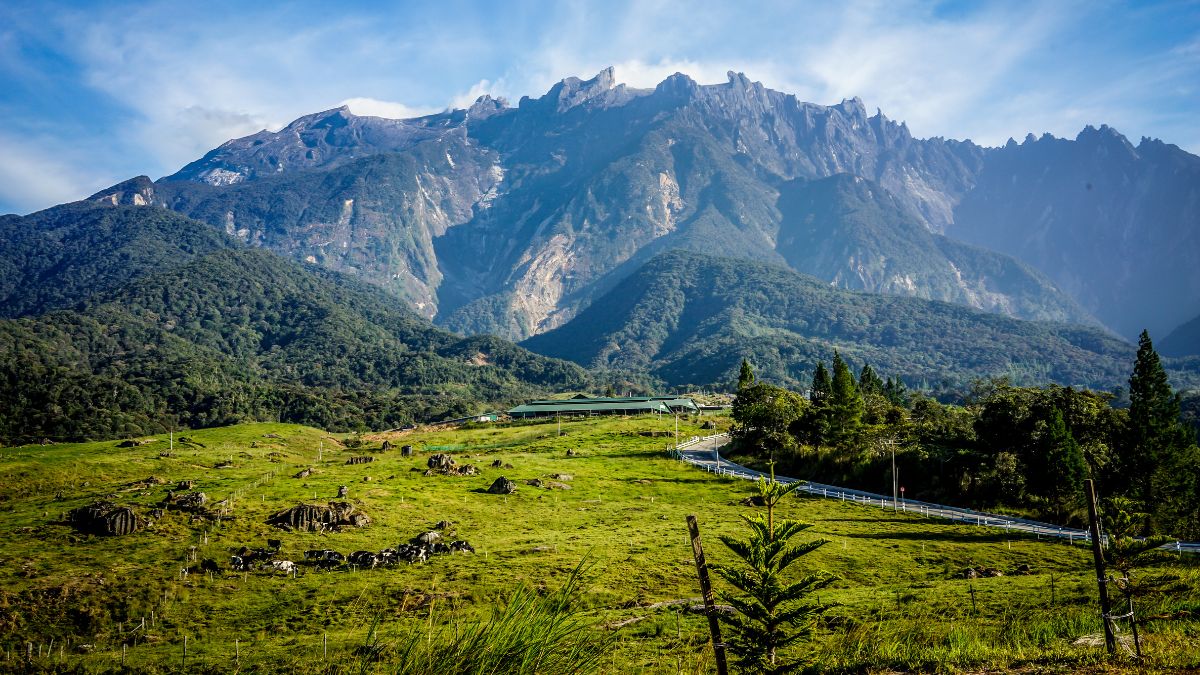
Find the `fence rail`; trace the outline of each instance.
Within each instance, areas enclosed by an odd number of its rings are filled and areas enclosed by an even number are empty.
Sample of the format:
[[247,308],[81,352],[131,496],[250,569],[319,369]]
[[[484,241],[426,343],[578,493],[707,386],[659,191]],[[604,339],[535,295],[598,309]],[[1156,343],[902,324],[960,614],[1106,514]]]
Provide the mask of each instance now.
[[[896,499],[886,495],[780,476],[775,479],[782,483],[803,483],[799,489],[808,494],[855,504],[918,514],[925,517],[946,519],[950,521],[1002,529],[1007,532],[1033,534],[1039,538],[1044,537],[1090,543],[1090,533],[1086,530],[1065,527],[1033,520],[903,498]],[[766,477],[763,473],[728,461],[719,456],[719,447],[729,440],[727,433],[702,437],[692,437],[676,446],[671,454],[682,461],[718,475],[747,480],[760,480]],[[1163,549],[1178,552],[1200,553],[1200,542],[1177,541],[1164,545]]]

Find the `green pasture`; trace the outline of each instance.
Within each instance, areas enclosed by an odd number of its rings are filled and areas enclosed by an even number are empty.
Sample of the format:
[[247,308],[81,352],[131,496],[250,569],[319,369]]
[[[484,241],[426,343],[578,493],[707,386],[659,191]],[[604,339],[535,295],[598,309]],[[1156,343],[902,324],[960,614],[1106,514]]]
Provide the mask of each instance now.
[[[574,605],[595,635],[614,640],[601,659],[605,673],[711,672],[706,621],[680,600],[699,596],[684,516],[697,513],[710,560],[732,562],[716,535],[738,534],[752,484],[715,477],[669,458],[675,419],[654,416],[570,421],[545,422],[351,436],[291,425],[255,424],[178,433],[172,452],[165,434],[128,449],[114,441],[0,448],[0,672],[106,672],[139,672],[391,672],[397,647],[414,639],[452,641],[522,588],[546,596],[562,586],[582,561],[587,571]],[[1088,551],[1082,547],[822,499],[798,498],[788,502],[783,515],[815,523],[812,533],[831,542],[803,560],[841,578],[820,600],[836,602],[810,646],[815,671],[1121,670],[1127,663],[1106,661],[1090,636],[1100,632]],[[302,560],[305,549],[378,550],[407,541],[445,519],[477,553],[438,556],[423,564],[361,571],[320,571],[302,565],[296,578],[266,572],[199,574],[197,560],[213,558],[227,568],[231,551],[281,538],[283,559]],[[1148,669],[1200,668],[1200,575],[1188,560],[1171,558],[1145,574],[1165,577],[1140,608]],[[182,480],[193,480],[212,504],[228,499],[228,516],[204,519],[170,510],[142,531],[123,537],[82,536],[62,521],[65,512],[103,498],[148,513]],[[368,528],[332,533],[288,533],[265,524],[267,516],[301,502],[327,504],[344,484],[354,505],[373,520]],[[450,452],[458,463],[479,466],[477,477],[423,476],[427,458],[433,451]],[[484,492],[500,475],[518,481],[519,492],[505,497]],[[702,435],[701,419],[727,427],[726,417],[681,420],[681,436]],[[524,481],[566,474],[570,489],[537,489]],[[999,569],[1002,577],[965,580],[960,573],[970,565]],[[349,457],[373,455],[372,463],[347,465]],[[292,476],[309,466],[315,473],[304,480]],[[414,445],[413,457],[401,457],[403,444]]]

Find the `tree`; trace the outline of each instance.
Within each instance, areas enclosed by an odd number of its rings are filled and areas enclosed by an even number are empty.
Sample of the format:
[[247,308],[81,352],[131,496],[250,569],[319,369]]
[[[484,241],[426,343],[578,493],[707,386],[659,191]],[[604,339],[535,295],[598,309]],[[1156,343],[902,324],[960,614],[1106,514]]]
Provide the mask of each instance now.
[[884,382],[875,372],[873,368],[869,364],[865,364],[861,370],[858,382],[859,390],[864,397],[883,395],[885,386]]
[[864,402],[849,368],[836,351],[833,362],[833,375],[829,399],[829,441],[835,446],[845,449],[855,441],[861,429],[864,409]]
[[813,446],[818,447],[827,440],[829,425],[829,410],[832,382],[824,363],[819,361],[815,368],[809,392],[809,405],[805,415],[797,425],[797,431],[804,441]]
[[752,368],[747,359],[743,358],[739,372],[737,388],[739,392],[744,389],[754,384],[755,380],[755,376]]
[[1055,409],[1046,431],[1044,470],[1032,472],[1036,476],[1040,476],[1045,485],[1041,492],[1047,496],[1053,511],[1060,521],[1068,514],[1082,493],[1083,482],[1086,478],[1087,468],[1082,451],[1066,425],[1061,411]]
[[884,384],[883,395],[893,404],[899,406],[906,406],[908,403],[908,398],[907,389],[899,377],[889,377]]
[[1159,520],[1154,517],[1175,495],[1162,495],[1166,486],[1176,482],[1172,476],[1165,475],[1192,442],[1192,435],[1180,422],[1180,398],[1173,392],[1159,357],[1146,330],[1140,336],[1136,361],[1129,382],[1130,403],[1126,446],[1121,458],[1122,471],[1131,488],[1131,493],[1152,515],[1148,521],[1151,527]]
[[774,511],[780,501],[800,487],[801,483],[782,484],[775,481],[772,463],[770,480],[759,480],[758,488],[767,514],[744,518],[750,527],[750,537],[743,541],[724,534],[720,539],[742,562],[743,566],[714,565],[714,571],[740,592],[735,595],[726,594],[726,600],[734,607],[735,613],[720,615],[720,620],[731,628],[732,635],[726,642],[728,649],[736,658],[735,666],[746,672],[774,674],[792,672],[804,665],[801,661],[787,658],[783,651],[811,634],[815,619],[830,607],[806,600],[809,596],[834,581],[834,576],[824,572],[809,573],[791,584],[785,581],[785,571],[801,558],[829,542],[823,538],[792,546],[790,539],[813,525],[787,519],[775,520]]
[[733,405],[731,413],[735,424],[730,434],[741,447],[755,453],[765,455],[774,460],[777,451],[790,449],[794,442],[790,432],[791,425],[803,415],[805,403],[799,395],[785,389],[766,384],[754,384],[740,391]]

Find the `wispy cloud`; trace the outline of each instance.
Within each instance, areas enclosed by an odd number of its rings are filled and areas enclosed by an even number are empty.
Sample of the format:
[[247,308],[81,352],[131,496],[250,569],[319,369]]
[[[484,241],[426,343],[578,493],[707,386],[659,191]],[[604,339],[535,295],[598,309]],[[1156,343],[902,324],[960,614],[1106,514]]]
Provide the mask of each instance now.
[[[516,99],[538,95],[565,76],[589,77],[605,66],[614,65],[618,81],[649,88],[678,70],[703,83],[722,82],[730,69],[805,100],[828,104],[853,96],[908,124],[917,136],[941,135],[998,144],[1027,132],[1072,135],[1085,124],[1109,123],[1132,136],[1151,135],[1200,151],[1194,115],[1200,101],[1200,16],[1185,4],[1155,3],[1133,7],[1106,3],[991,0],[983,3],[856,0],[840,4],[761,0],[752,6],[707,0],[686,3],[664,0],[550,3],[522,0],[500,4],[471,0],[448,0],[436,6],[405,3],[369,10],[347,7],[332,16],[315,0],[275,6],[147,0],[94,7],[51,0],[35,10],[0,6],[0,86],[11,95],[0,103],[7,134],[25,149],[0,162],[28,161],[31,168],[24,198],[0,196],[0,205],[43,205],[69,191],[103,187],[91,183],[131,167],[154,176],[168,173],[232,137],[281,126],[301,115],[345,104],[359,114],[405,117],[468,104],[484,93]],[[82,148],[90,143],[110,152],[38,152],[43,148]]]

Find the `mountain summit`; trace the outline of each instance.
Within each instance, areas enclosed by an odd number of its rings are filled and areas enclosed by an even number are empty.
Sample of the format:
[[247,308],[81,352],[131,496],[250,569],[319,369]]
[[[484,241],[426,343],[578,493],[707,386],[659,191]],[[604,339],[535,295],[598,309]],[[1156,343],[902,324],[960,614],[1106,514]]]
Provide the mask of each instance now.
[[837,286],[951,302],[1022,318],[1101,323],[1127,337],[1144,327],[1163,333],[1200,312],[1200,250],[1192,227],[1199,219],[1200,159],[1156,140],[1135,147],[1110,127],[1087,128],[1075,139],[1033,138],[992,150],[967,141],[913,138],[905,124],[869,112],[857,97],[830,106],[806,103],[732,71],[724,83],[704,85],[677,73],[650,90],[619,85],[611,67],[586,80],[571,77],[511,108],[502,100],[483,96],[469,108],[404,120],[357,116],[344,107],[303,117],[277,132],[264,131],[226,143],[153,186],[153,202],[206,222],[245,242],[360,277],[389,290],[426,316],[462,333],[491,332],[519,339],[564,325],[595,298],[662,250],[685,249],[790,266]]

